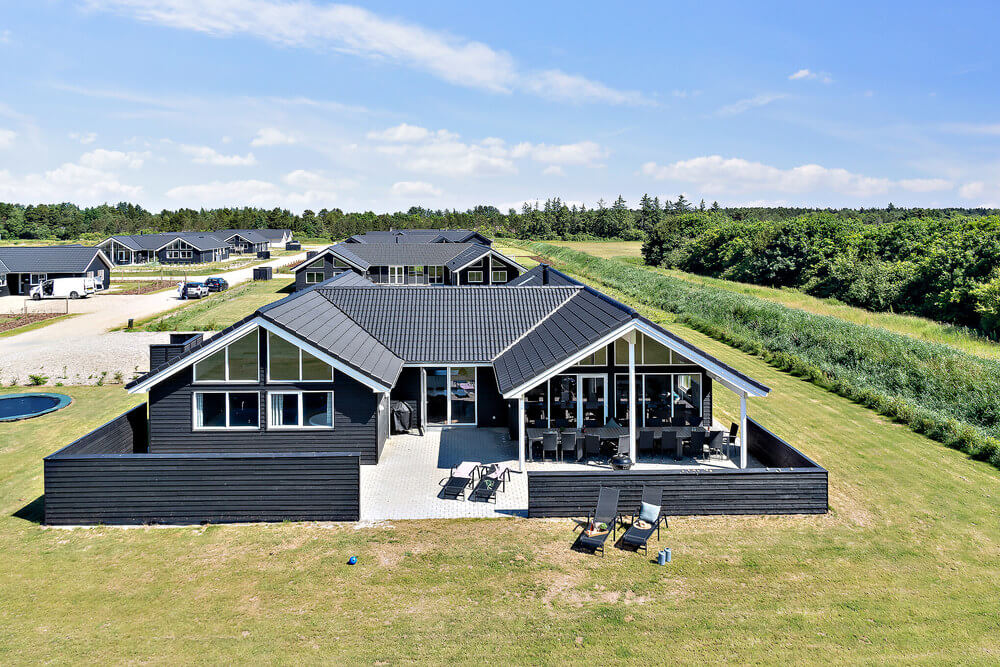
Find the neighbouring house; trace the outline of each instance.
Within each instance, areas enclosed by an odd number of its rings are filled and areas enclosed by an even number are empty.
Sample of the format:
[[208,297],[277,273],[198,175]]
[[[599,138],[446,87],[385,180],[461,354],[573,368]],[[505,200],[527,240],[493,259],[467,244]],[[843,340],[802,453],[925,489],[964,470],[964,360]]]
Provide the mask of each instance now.
[[241,254],[255,254],[269,249],[271,244],[269,239],[255,230],[225,230],[218,232],[214,232],[213,235],[221,239],[230,245],[232,253]]
[[115,235],[96,245],[105,252],[115,265],[129,265],[144,264],[154,261],[164,264],[193,264],[225,260],[229,258],[231,245],[213,234],[196,232],[173,232],[169,233],[138,235]]
[[71,277],[93,277],[99,291],[110,287],[112,263],[100,248],[77,245],[64,245],[62,246],[20,246],[0,247],[0,296],[9,295],[27,295],[31,287],[49,279]]
[[487,245],[464,243],[433,243],[342,243],[331,246],[299,263],[291,269],[295,275],[295,289],[300,290],[319,283],[345,271],[353,271],[366,277],[376,284],[405,285],[440,285],[465,286],[506,284],[525,271],[518,263]]
[[[769,388],[608,296],[547,267],[537,267],[521,286],[415,286],[403,289],[377,284],[349,270],[262,308],[209,339],[185,337],[150,351],[160,363],[125,387],[131,393],[145,393],[148,401],[45,459],[46,522],[57,524],[284,520],[356,520],[360,514],[360,467],[382,463],[396,406],[406,406],[427,440],[441,429],[484,429],[509,447],[507,458],[525,474],[528,516],[579,516],[592,508],[600,485],[618,486],[637,498],[643,484],[662,486],[666,514],[811,513],[827,511],[827,472],[750,418],[747,398],[768,396]],[[554,428],[581,447],[583,436],[605,438],[640,464],[634,470],[612,470],[603,465],[533,462],[533,452]],[[699,451],[654,456],[638,449],[648,434],[673,429],[693,435],[718,434],[723,460],[702,461]],[[734,392],[741,417],[733,430],[713,431],[718,393]]]
[[409,229],[405,230],[373,231],[360,234],[353,235],[345,239],[344,243],[477,243],[483,245],[492,245],[492,240],[475,231],[459,229]]

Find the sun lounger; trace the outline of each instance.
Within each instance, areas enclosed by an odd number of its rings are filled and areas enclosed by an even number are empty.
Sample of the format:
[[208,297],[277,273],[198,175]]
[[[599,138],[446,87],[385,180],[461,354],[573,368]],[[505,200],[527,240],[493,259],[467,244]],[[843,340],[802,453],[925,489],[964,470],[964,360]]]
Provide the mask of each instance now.
[[444,482],[442,492],[442,497],[465,500],[465,490],[473,484],[476,474],[482,464],[478,462],[472,462],[464,461],[452,469],[449,478]]

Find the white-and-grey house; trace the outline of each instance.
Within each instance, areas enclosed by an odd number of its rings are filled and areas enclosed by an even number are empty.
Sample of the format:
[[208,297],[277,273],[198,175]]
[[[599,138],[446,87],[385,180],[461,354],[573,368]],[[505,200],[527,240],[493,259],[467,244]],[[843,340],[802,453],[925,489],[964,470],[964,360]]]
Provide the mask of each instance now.
[[99,290],[107,289],[110,285],[112,264],[108,257],[98,248],[78,245],[63,245],[61,246],[18,246],[0,247],[0,296],[13,295],[27,295],[31,287],[49,279],[69,277],[93,277]]

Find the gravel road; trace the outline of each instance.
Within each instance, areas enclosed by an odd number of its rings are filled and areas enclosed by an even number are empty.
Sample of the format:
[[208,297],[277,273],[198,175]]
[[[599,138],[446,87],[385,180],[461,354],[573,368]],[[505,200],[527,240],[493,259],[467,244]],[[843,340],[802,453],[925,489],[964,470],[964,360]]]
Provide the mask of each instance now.
[[[169,333],[128,332],[110,332],[109,329],[125,324],[129,318],[144,318],[180,305],[175,290],[165,292],[142,295],[101,295],[69,303],[71,312],[79,314],[41,328],[0,339],[0,383],[25,385],[30,374],[46,375],[50,385],[59,382],[66,384],[95,384],[102,379],[106,384],[120,379],[126,382],[148,369],[148,344],[169,341]],[[252,267],[219,274],[233,285],[252,279]],[[279,258],[264,265],[276,267],[305,259],[304,252],[295,256]],[[21,302],[22,297],[6,297]]]

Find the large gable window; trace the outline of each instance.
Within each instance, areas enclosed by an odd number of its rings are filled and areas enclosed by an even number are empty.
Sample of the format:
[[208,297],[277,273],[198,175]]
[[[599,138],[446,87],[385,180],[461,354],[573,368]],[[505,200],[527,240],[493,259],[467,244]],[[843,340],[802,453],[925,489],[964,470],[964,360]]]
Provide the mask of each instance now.
[[[691,364],[692,362],[666,347],[657,341],[637,331],[635,350],[635,365],[672,365]],[[619,339],[615,341],[615,365],[628,365],[628,345],[626,340]]]
[[258,329],[254,330],[194,364],[194,382],[257,382],[259,378],[258,347]]
[[331,382],[333,378],[331,366],[317,357],[279,336],[269,332],[268,341],[268,377],[270,381],[289,382],[304,381]]

